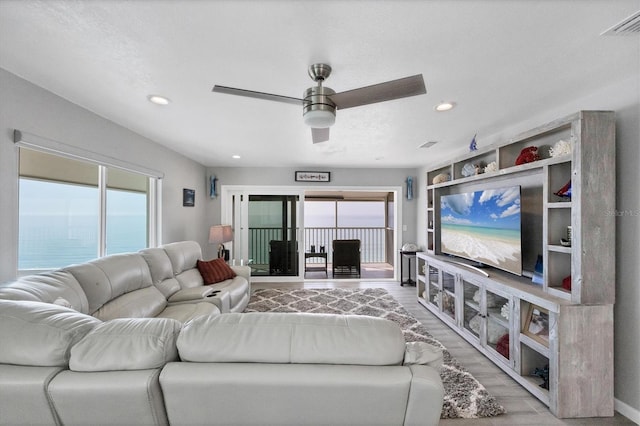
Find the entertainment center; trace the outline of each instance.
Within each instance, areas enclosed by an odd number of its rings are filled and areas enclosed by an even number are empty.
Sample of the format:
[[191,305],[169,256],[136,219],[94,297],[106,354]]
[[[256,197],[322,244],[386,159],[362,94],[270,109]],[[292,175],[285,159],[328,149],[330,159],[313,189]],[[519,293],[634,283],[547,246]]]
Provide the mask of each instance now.
[[[503,144],[471,152],[427,172],[426,205],[426,252],[417,254],[417,301],[431,311],[550,408],[552,413],[560,418],[613,416],[613,306],[615,298],[615,119],[612,111],[582,111],[522,133]],[[486,234],[494,234],[488,239],[478,237],[479,231],[470,226],[456,227],[456,250],[442,247],[443,222],[470,225],[448,213],[456,194],[469,198],[476,192],[476,202],[485,203],[499,188],[520,186],[520,198],[507,209],[506,201],[496,204],[505,206],[502,216],[519,213],[521,252],[505,250],[502,230],[480,230]],[[497,259],[497,267],[476,266],[479,259]],[[522,154],[537,153],[522,163]],[[516,269],[519,261],[523,275]]]

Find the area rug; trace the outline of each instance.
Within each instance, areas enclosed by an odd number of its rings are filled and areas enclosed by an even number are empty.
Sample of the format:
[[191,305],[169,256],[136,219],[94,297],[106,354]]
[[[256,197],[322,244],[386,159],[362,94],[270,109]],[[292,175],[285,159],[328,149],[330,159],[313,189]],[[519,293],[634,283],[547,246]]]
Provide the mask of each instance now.
[[254,292],[245,312],[300,312],[363,315],[386,318],[399,324],[402,329],[406,342],[417,341],[426,342],[442,349],[444,354],[444,363],[440,372],[445,390],[444,401],[441,418],[475,418],[496,416],[506,412],[476,379],[456,360],[450,354],[443,345],[429,334],[425,327],[384,289],[380,288],[358,289],[261,289]]

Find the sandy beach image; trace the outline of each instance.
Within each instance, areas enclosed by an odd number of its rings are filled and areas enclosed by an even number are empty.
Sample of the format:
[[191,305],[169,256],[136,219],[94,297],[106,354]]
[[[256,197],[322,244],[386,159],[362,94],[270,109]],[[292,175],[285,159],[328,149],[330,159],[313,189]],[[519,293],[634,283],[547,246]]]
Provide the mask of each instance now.
[[497,229],[497,235],[492,235],[491,229],[469,230],[470,227],[461,227],[467,229],[461,230],[456,230],[456,226],[445,226],[443,225],[441,229],[441,246],[443,251],[448,253],[457,255],[474,260],[481,263],[510,271],[521,271],[522,267],[521,260],[521,249],[520,240],[517,235],[515,238],[509,238]]

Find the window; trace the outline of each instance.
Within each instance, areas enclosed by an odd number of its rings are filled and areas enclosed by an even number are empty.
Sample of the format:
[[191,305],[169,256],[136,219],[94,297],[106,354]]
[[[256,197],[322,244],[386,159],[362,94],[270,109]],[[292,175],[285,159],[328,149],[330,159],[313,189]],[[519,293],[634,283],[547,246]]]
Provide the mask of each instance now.
[[144,175],[120,169],[54,155],[21,147],[19,170],[19,234],[18,269],[52,269],[83,262],[108,254],[137,251],[148,246],[150,231],[150,192],[152,179]]

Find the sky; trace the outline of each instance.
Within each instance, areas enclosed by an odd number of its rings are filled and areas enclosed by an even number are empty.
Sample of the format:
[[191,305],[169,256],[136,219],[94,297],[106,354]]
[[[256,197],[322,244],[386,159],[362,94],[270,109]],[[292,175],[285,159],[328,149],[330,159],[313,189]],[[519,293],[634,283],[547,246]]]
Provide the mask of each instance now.
[[444,196],[441,197],[441,222],[447,224],[510,229],[520,229],[520,186],[514,186],[505,188],[492,189]]

